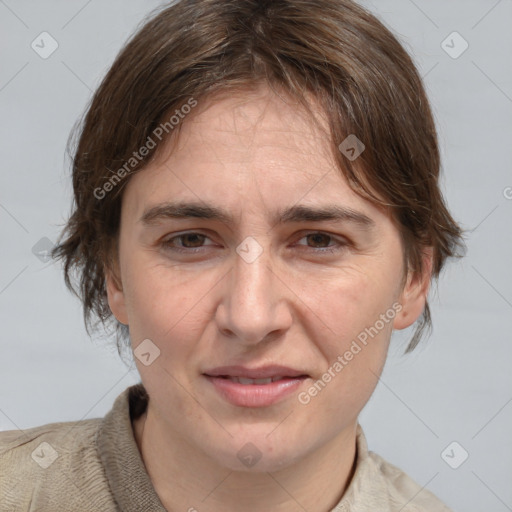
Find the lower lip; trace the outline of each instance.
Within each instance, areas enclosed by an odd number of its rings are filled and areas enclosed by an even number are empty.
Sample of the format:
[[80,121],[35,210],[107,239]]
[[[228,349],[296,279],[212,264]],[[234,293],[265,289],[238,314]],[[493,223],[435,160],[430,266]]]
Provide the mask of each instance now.
[[241,384],[226,378],[209,376],[205,375],[206,379],[213,384],[216,391],[225,399],[233,405],[245,407],[263,407],[271,405],[296,392],[306,379],[307,377],[288,378],[266,384]]

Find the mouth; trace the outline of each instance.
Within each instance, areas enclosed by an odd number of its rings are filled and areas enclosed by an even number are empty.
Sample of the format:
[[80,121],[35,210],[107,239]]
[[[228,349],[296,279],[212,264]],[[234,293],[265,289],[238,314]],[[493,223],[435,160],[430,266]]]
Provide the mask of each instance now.
[[217,367],[207,371],[202,374],[210,383],[215,391],[226,401],[234,405],[242,407],[263,407],[271,405],[283,400],[301,387],[306,379],[310,378],[309,374],[302,371],[282,366],[270,366],[251,369],[239,366]]
[[229,380],[232,382],[236,382],[243,385],[265,385],[270,383],[298,378],[307,377],[305,376],[290,377],[282,376],[275,376],[266,378],[254,379],[236,376],[231,376],[225,375],[227,376],[219,376],[217,377]]
[[243,366],[225,366],[212,368],[204,372],[205,375],[212,377],[237,378],[252,380],[295,378],[302,376],[310,376],[304,371],[298,370],[290,367],[278,365],[269,365],[251,369]]

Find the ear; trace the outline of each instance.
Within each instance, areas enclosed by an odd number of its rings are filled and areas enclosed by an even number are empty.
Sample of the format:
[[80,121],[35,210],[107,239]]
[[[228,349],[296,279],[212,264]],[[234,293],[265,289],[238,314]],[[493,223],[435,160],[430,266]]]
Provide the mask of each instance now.
[[120,273],[116,264],[114,269],[110,269],[106,267],[104,271],[106,283],[106,288],[109,306],[116,319],[123,324],[128,325],[128,315],[127,315],[125,298],[120,277],[118,277]]
[[406,283],[401,293],[399,301],[403,308],[397,314],[394,319],[393,328],[398,330],[407,328],[417,320],[424,310],[431,282],[433,262],[433,247],[428,247],[423,250],[423,270],[421,274],[410,272],[407,278]]

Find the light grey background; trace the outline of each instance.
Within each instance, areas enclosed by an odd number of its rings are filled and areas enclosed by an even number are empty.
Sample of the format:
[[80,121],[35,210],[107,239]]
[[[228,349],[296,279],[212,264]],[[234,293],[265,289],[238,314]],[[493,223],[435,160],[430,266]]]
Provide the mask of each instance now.
[[[450,263],[431,296],[434,324],[433,336],[410,356],[400,356],[411,332],[397,334],[380,384],[361,417],[370,448],[398,466],[456,510],[471,512],[512,510],[512,338],[512,227],[511,119],[512,111],[512,24],[512,1],[497,0],[377,0],[363,2],[399,36],[415,59],[424,76],[438,124],[444,167],[443,187],[452,213],[468,232],[468,255],[463,261]],[[158,1],[0,0],[0,136],[2,151],[0,178],[0,301],[1,324],[0,395],[0,430],[29,427],[52,422],[104,416],[121,390],[138,381],[138,375],[121,363],[113,346],[89,339],[83,326],[81,304],[65,288],[60,265],[41,262],[31,249],[44,236],[55,242],[71,208],[71,182],[64,154],[68,133],[127,37]],[[31,43],[42,32],[47,30],[60,46],[48,59],[42,59],[31,47]],[[440,45],[455,30],[469,43],[469,48],[455,60]],[[470,457],[457,469],[452,469],[440,455],[453,440],[461,446],[447,452],[453,465],[465,449]],[[452,53],[463,47],[461,39],[448,38]]]

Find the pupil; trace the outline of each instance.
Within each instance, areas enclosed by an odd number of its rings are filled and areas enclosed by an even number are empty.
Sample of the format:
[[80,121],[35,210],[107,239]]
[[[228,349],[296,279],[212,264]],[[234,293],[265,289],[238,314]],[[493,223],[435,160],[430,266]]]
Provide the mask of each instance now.
[[313,243],[318,244],[322,244],[322,237],[323,239],[324,243],[326,238],[328,238],[327,235],[321,234],[312,234],[308,236],[312,238],[313,238]]
[[184,245],[189,246],[189,245],[190,239],[192,239],[192,244],[194,247],[198,245],[196,245],[194,244],[194,237],[196,240],[196,244],[199,242],[199,246],[202,242],[204,237],[204,235],[192,234],[186,234],[188,235],[184,235]]

